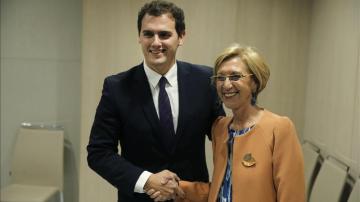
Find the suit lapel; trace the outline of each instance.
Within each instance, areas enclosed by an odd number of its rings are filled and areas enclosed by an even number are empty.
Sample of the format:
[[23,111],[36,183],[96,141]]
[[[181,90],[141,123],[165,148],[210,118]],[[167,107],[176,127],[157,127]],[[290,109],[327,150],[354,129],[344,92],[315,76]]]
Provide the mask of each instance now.
[[190,99],[191,96],[189,96],[188,86],[191,85],[190,78],[190,68],[187,68],[186,64],[181,62],[177,62],[178,68],[178,76],[177,74],[178,81],[179,101],[179,109],[178,124],[176,132],[176,136],[175,147],[179,141],[179,140],[184,132],[184,131],[186,124],[186,120],[188,109],[191,106]]
[[[142,105],[144,113],[146,118],[149,122],[153,129],[154,133],[154,137],[159,145],[162,151],[165,151],[164,147],[160,145],[162,144],[161,136],[161,132],[159,119],[154,105],[150,88],[143,66],[139,65],[135,75],[136,84],[133,89],[136,95],[136,100],[140,100],[140,104]],[[191,86],[191,79],[190,68],[188,68],[186,63],[177,62],[178,68],[178,73],[177,77],[178,81],[179,101],[179,111],[178,124],[176,132],[175,143],[173,151],[174,152],[179,141],[186,127],[186,120],[187,114],[191,105],[191,98],[190,91],[188,91],[188,86]]]
[[157,141],[155,142],[158,144],[158,148],[164,148],[161,146],[160,131],[161,133],[160,126],[160,125],[157,113],[154,104],[151,92],[150,86],[145,73],[144,69],[142,65],[139,65],[137,70],[135,74],[135,83],[133,90],[136,97],[133,99],[139,101],[141,106],[142,106],[145,117],[150,124],[153,130],[152,134]]

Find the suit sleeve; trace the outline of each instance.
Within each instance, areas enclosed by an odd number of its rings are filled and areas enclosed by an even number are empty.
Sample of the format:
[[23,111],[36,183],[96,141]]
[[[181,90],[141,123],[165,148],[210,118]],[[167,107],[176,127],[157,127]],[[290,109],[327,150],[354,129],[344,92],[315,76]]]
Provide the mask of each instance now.
[[[217,122],[217,118],[221,116],[225,116],[225,111],[224,111],[222,103],[220,99],[217,94],[216,89],[212,84],[211,87],[211,92],[213,100],[212,108],[212,112],[211,123],[212,123],[216,123]],[[208,134],[209,139],[212,140],[211,131],[209,131]],[[213,129],[214,125],[214,124],[212,126]]]
[[[174,202],[207,202],[208,200],[210,189],[211,183],[201,182],[196,182],[198,181],[193,182],[185,181],[180,181],[179,185],[181,187],[185,194],[185,198],[183,199],[178,199]],[[214,122],[212,126],[212,136],[214,136],[214,132],[215,129],[218,124],[223,117],[219,116]],[[213,138],[212,145],[213,153],[215,153],[216,149],[216,142],[214,137]],[[214,158],[212,162],[215,162]],[[212,157],[215,158],[215,155]]]
[[277,193],[277,201],[282,202],[289,202],[287,201],[296,202],[305,202],[305,190],[304,167],[304,163],[303,156],[301,148],[296,132],[295,128],[292,122],[287,118],[283,118],[277,129],[274,130],[275,134],[273,156],[273,165],[274,167],[273,172],[275,186]]
[[87,159],[89,167],[106,180],[118,189],[121,194],[133,194],[135,184],[140,175],[144,170],[132,164],[118,154],[118,146],[120,133],[121,121],[117,112],[115,101],[114,93],[111,87],[111,82],[108,77],[104,82],[102,95],[96,113],[90,136],[89,143],[87,147],[88,154]]

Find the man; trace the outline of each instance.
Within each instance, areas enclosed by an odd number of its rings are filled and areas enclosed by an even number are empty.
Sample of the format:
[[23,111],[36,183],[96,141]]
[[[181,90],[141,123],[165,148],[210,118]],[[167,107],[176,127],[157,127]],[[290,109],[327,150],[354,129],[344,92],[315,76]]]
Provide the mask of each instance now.
[[[155,200],[165,200],[174,198],[176,194],[182,194],[176,182],[180,179],[191,181],[199,181],[208,182],[208,174],[205,157],[205,134],[210,135],[212,122],[220,115],[224,115],[223,109],[217,98],[216,92],[210,81],[210,77],[212,73],[210,68],[179,61],[175,59],[177,48],[183,44],[185,33],[184,15],[182,10],[172,3],[161,1],[154,1],[144,5],[138,13],[138,27],[139,37],[138,41],[142,48],[144,59],[143,63],[119,74],[107,77],[104,82],[102,97],[97,109],[88,147],[88,162],[89,166],[118,189],[118,201],[152,201],[152,199],[143,192],[152,189],[162,194]],[[118,142],[121,147],[121,155],[118,154]]]

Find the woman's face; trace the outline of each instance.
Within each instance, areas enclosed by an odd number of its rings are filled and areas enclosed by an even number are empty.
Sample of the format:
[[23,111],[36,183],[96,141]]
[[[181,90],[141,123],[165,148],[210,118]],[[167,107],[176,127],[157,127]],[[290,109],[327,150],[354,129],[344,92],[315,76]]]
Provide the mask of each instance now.
[[218,95],[221,99],[227,108],[232,109],[230,110],[235,110],[240,107],[243,107],[247,105],[251,105],[252,90],[254,90],[256,86],[255,82],[254,82],[248,69],[245,65],[241,60],[240,57],[234,57],[222,63],[219,67],[219,69],[215,78],[216,87]]

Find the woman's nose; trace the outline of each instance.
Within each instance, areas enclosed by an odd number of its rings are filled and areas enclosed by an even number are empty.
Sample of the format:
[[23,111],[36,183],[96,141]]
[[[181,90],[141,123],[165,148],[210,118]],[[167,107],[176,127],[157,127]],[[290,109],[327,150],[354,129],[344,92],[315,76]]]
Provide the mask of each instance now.
[[228,89],[232,87],[232,84],[229,78],[227,77],[223,83],[223,88]]

